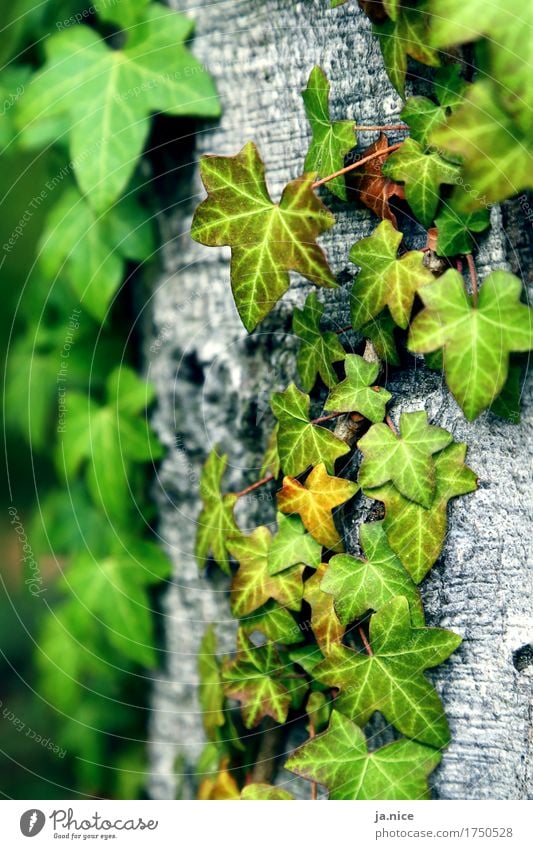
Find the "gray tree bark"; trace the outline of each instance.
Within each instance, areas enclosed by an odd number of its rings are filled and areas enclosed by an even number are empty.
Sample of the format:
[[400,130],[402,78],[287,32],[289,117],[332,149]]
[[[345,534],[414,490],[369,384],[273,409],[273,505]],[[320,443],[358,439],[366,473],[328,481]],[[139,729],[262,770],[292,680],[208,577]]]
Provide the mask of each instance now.
[[[331,11],[327,0],[184,0],[174,5],[196,18],[195,54],[207,65],[217,82],[224,110],[220,123],[197,133],[193,161],[182,171],[190,181],[190,193],[163,222],[165,271],[153,297],[153,325],[146,338],[147,372],[157,388],[158,407],[153,420],[166,451],[156,488],[161,538],[174,563],[174,579],[164,595],[163,622],[168,664],[153,689],[151,731],[151,796],[172,799],[177,790],[173,764],[178,753],[190,772],[204,744],[197,694],[197,652],[202,635],[209,622],[217,622],[222,651],[232,649],[234,625],[229,611],[226,580],[215,571],[200,575],[193,556],[199,470],[210,448],[216,444],[230,454],[228,488],[239,489],[254,479],[272,420],[267,406],[271,391],[283,389],[294,376],[295,341],[289,331],[292,307],[301,305],[310,286],[299,277],[267,321],[251,337],[246,334],[236,314],[229,285],[229,250],[205,248],[190,241],[189,231],[192,210],[203,195],[196,162],[202,153],[235,154],[248,139],[256,141],[266,163],[269,186],[276,199],[287,181],[300,174],[309,136],[300,95],[312,66],[321,64],[332,83],[332,115],[365,124],[396,123],[401,105],[385,74],[379,49],[368,22],[354,1]],[[480,475],[477,493],[455,501],[449,512],[450,529],[444,552],[422,587],[429,624],[453,628],[465,638],[460,650],[432,675],[449,717],[453,739],[434,778],[434,794],[442,799],[527,798],[531,753],[528,738],[532,668],[527,650],[531,578],[527,570],[529,437],[526,393],[522,423],[514,427],[487,414],[468,424],[440,378],[422,366],[395,374],[387,386],[394,394],[393,417],[401,410],[427,409],[430,419],[469,444],[468,463]],[[354,270],[347,261],[348,246],[371,232],[377,221],[368,211],[334,205],[339,223],[322,241],[343,287],[325,296],[331,326],[349,325],[348,297]],[[481,247],[476,261],[482,278],[492,267],[520,269],[520,250],[527,250],[516,206],[507,213],[511,234],[497,209],[492,212],[492,231]],[[238,504],[243,528],[274,520],[274,500],[259,496]],[[346,522],[348,550],[357,551],[357,524],[369,509],[362,499]],[[185,780],[183,794],[190,793],[191,782]]]

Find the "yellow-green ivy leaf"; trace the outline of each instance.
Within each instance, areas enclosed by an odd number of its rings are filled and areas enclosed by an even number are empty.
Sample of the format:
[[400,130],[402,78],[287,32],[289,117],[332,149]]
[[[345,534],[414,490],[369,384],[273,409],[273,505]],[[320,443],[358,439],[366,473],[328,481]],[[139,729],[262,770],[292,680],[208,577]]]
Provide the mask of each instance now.
[[203,156],[200,167],[201,174],[208,196],[196,210],[191,229],[192,238],[207,246],[232,246],[231,283],[237,309],[245,327],[250,332],[269,312],[289,287],[289,270],[298,272],[315,284],[330,287],[337,285],[323,251],[316,242],[317,237],[335,223],[334,217],[312,191],[313,175],[307,175],[291,182],[285,187],[279,205],[272,202],[265,181],[265,169],[256,146],[250,142],[235,156]]
[[268,555],[269,573],[274,575],[296,564],[303,563],[311,567],[317,567],[321,559],[321,545],[306,531],[303,523],[297,515],[284,516],[280,511],[277,515],[278,530],[272,540]]
[[395,727],[406,736],[436,748],[441,748],[449,743],[449,728],[441,701],[436,691],[423,675],[424,671],[438,665],[448,658],[461,642],[461,638],[453,632],[438,628],[412,628],[408,600],[400,595],[386,603],[370,620],[369,640],[372,654],[359,653],[340,645],[332,645],[326,659],[315,671],[316,678],[326,684],[341,689],[335,701],[336,709],[363,727],[377,710]]
[[473,420],[495,400],[507,380],[510,352],[526,352],[531,349],[533,323],[530,309],[520,302],[522,287],[521,280],[508,272],[494,271],[483,281],[476,306],[466,292],[461,275],[454,270],[450,270],[420,293],[426,308],[414,319],[409,336],[408,346],[411,351],[426,353],[442,348],[444,353],[444,368],[448,386],[469,420]]
[[348,354],[344,360],[346,378],[332,389],[324,405],[325,410],[335,411],[356,412],[373,422],[380,422],[385,418],[386,405],[393,395],[382,387],[373,386],[380,372],[380,363],[369,363],[360,356],[355,354]]
[[208,739],[213,740],[217,739],[217,729],[224,725],[225,720],[224,711],[224,697],[219,664],[216,656],[217,642],[214,625],[211,624],[206,631],[200,645],[198,658],[199,684],[199,700],[202,711],[203,724]]
[[335,608],[341,622],[346,625],[361,618],[370,610],[376,611],[396,596],[403,596],[409,601],[412,623],[417,627],[424,627],[424,615],[419,591],[398,557],[390,546],[382,522],[374,522],[361,525],[359,535],[364,558],[355,557],[345,554],[335,555],[329,562],[327,570],[321,582],[322,591],[333,595]]
[[332,364],[343,360],[346,355],[336,333],[329,331],[321,332],[320,327],[320,320],[324,311],[323,305],[319,302],[315,293],[311,293],[307,298],[303,309],[295,309],[293,313],[293,332],[302,340],[298,351],[297,362],[298,371],[303,389],[308,393],[313,387],[319,375],[326,386],[333,387],[337,381],[337,376]]
[[403,328],[407,327],[415,295],[419,289],[434,279],[431,273],[423,264],[423,253],[419,251],[410,251],[404,254],[398,260],[397,253],[403,237],[388,220],[384,220],[378,226],[372,235],[355,243],[350,252],[350,260],[361,268],[355,280],[351,297],[351,313],[353,326],[358,329],[374,318],[388,305],[392,317],[398,326]]
[[334,607],[333,598],[321,588],[321,582],[328,567],[324,564],[320,564],[315,572],[305,583],[304,598],[311,608],[311,627],[321,651],[327,656],[332,645],[341,641],[345,629],[339,620]]
[[359,471],[359,484],[366,489],[379,486],[389,481],[407,498],[425,507],[429,507],[433,501],[436,480],[434,455],[452,442],[452,435],[444,429],[429,425],[426,411],[404,412],[400,416],[400,435],[395,434],[385,423],[374,424],[358,442],[358,447],[364,455]]
[[200,568],[205,567],[210,552],[215,561],[226,574],[230,574],[230,569],[226,544],[228,537],[238,532],[233,513],[237,499],[234,494],[221,494],[221,483],[227,464],[227,455],[219,455],[215,447],[205,462],[200,483],[200,494],[204,506],[198,518],[195,549],[195,554]]
[[284,800],[294,800],[294,796],[281,788],[262,783],[251,783],[242,789],[240,799],[243,800],[251,800],[255,801],[262,800],[273,800],[277,801]]
[[439,555],[446,535],[447,519],[447,504],[451,498],[474,491],[478,485],[475,473],[465,465],[466,445],[461,443],[454,443],[435,456],[436,485],[435,494],[431,507],[427,509],[403,497],[395,487],[389,483],[375,489],[365,490],[365,494],[384,503],[386,512],[383,524],[390,544],[415,582],[419,583],[430,569]]
[[333,711],[328,730],[303,745],[290,756],[285,765],[288,770],[328,788],[330,800],[375,800],[428,799],[430,795],[427,778],[440,762],[441,756],[439,752],[409,740],[400,740],[380,748],[372,752],[368,751],[365,735],[357,725],[337,711]]
[[[315,66],[311,72],[306,88],[302,94],[306,112],[312,131],[312,140],[305,159],[304,167],[307,172],[316,172],[320,178],[333,174],[343,168],[346,154],[356,145],[355,126],[354,122],[345,120],[332,122],[330,118],[329,103],[330,84],[324,72],[319,66]],[[340,198],[346,201],[347,193],[343,175],[327,182],[328,189]]]
[[273,412],[279,422],[278,433],[278,450],[281,466],[286,475],[294,476],[302,473],[311,465],[323,463],[331,473],[336,460],[350,451],[349,445],[337,437],[328,429],[311,422],[309,417],[310,397],[301,392],[293,383],[283,392],[273,394],[271,404]]

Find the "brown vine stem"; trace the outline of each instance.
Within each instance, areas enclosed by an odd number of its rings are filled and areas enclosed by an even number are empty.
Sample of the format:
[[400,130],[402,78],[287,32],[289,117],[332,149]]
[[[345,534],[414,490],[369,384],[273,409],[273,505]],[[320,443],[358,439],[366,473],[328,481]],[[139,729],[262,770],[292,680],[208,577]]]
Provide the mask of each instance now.
[[348,331],[353,330],[352,325],[348,325],[348,326],[343,327],[335,331],[336,334],[339,335]]
[[345,412],[341,411],[340,412],[336,412],[319,417],[311,420],[311,424],[316,424],[333,419],[346,414]]
[[404,124],[399,124],[395,125],[355,125],[355,131],[397,131],[409,131],[409,127]]
[[391,415],[387,415],[385,419],[386,423],[395,435],[398,435],[398,432],[390,416]]
[[324,184],[339,176],[341,176],[359,167],[376,158],[388,155],[399,148],[402,143],[397,143],[390,146],[385,150],[379,150],[344,168],[317,181],[312,184],[312,188],[315,189]]
[[360,624],[358,627],[358,631],[364,646],[365,650],[369,656],[373,656],[373,652],[367,638],[363,628]]
[[465,255],[469,271],[471,281],[472,289],[472,296],[473,306],[476,307],[478,299],[478,287],[477,274],[473,257],[471,253]]
[[269,474],[250,485],[242,490],[233,494],[238,498],[243,497],[258,488],[273,480],[275,475]]

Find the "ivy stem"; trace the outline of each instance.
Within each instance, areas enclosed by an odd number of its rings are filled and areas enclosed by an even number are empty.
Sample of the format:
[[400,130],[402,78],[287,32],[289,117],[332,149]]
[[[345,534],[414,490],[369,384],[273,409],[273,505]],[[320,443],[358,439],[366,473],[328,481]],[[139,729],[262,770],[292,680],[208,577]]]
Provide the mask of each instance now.
[[409,131],[409,127],[405,124],[398,124],[394,125],[356,125],[355,128],[356,132],[359,131]]
[[353,325],[348,325],[337,330],[334,332],[338,335],[340,335],[344,333],[353,329],[352,326]]
[[477,305],[478,297],[478,287],[477,274],[473,257],[471,253],[465,255],[467,263],[470,277],[471,281],[472,291],[472,299],[474,307],[478,306]]
[[341,176],[359,167],[376,158],[388,155],[399,148],[402,143],[397,143],[390,146],[385,150],[376,151],[356,162],[313,183],[311,188],[315,189],[324,184],[339,176]]
[[333,419],[346,414],[345,412],[341,411],[340,412],[336,412],[319,417],[311,420],[311,424],[316,424]]
[[398,432],[391,417],[387,413],[385,420],[386,423],[394,434],[398,436]]
[[363,628],[360,624],[358,627],[358,631],[364,646],[366,653],[370,656],[374,655],[370,645]]
[[[313,781],[311,784],[311,800],[315,801],[318,799],[317,788],[317,783]],[[309,736],[310,740],[314,739],[316,735],[315,729],[312,721],[310,717],[309,724]]]
[[269,474],[250,485],[242,490],[233,494],[238,498],[243,497],[256,489],[273,480],[275,475]]

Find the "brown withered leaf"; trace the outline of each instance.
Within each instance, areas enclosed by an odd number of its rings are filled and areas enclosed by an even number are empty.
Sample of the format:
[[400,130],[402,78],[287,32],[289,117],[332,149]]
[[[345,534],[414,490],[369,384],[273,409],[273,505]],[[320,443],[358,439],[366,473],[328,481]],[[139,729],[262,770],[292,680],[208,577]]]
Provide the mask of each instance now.
[[377,156],[361,168],[354,171],[347,179],[347,184],[355,193],[358,200],[372,211],[381,219],[388,219],[397,228],[397,219],[390,205],[391,197],[404,198],[404,187],[382,174],[382,165],[387,160],[388,139],[384,133],[380,133],[379,138],[361,153],[363,158],[383,149],[383,156]]

